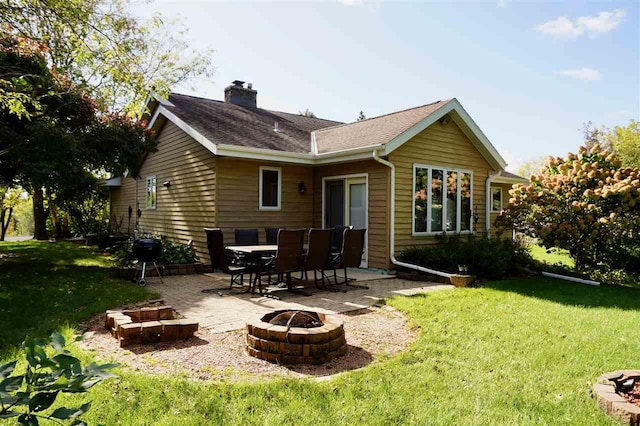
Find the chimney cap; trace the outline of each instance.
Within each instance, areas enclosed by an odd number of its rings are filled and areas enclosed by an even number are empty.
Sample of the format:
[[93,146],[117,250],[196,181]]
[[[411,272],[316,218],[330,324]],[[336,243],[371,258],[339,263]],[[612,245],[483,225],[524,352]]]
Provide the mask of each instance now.
[[234,86],[243,87],[243,86],[245,82],[243,81],[238,80],[234,80],[232,83]]

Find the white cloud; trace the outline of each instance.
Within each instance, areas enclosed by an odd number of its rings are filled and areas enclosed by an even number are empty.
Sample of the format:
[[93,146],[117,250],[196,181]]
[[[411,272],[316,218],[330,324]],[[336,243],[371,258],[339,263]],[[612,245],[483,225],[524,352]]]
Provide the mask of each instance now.
[[617,28],[621,23],[626,15],[626,11],[623,9],[617,9],[611,12],[600,12],[597,16],[591,17],[586,16],[578,18],[577,23],[586,29],[586,30],[595,34],[600,33],[607,33]]
[[555,73],[559,75],[567,76],[568,77],[585,81],[596,81],[601,79],[601,75],[600,71],[590,68],[583,68],[581,69],[572,69],[556,71]]
[[604,11],[595,16],[585,16],[579,17],[573,21],[566,17],[562,16],[537,26],[536,29],[546,35],[571,38],[574,38],[584,34],[588,34],[593,37],[605,33],[612,31],[619,27],[626,15],[625,9],[617,9],[609,12]]
[[365,3],[361,0],[339,0],[339,2],[347,6],[361,6]]
[[549,21],[538,26],[536,29],[544,34],[548,35],[566,37],[576,37],[584,33],[584,29],[581,27],[573,23],[572,21],[565,17],[560,17],[554,20]]

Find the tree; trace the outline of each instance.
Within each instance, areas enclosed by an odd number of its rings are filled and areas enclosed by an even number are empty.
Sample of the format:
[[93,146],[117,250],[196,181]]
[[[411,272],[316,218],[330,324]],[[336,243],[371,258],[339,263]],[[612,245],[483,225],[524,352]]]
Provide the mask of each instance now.
[[[144,102],[150,89],[165,97],[172,86],[201,75],[209,76],[214,71],[211,62],[213,51],[190,48],[186,38],[187,30],[179,20],[164,21],[159,14],[145,21],[133,16],[129,10],[129,0],[6,0],[0,3],[0,28],[5,27],[8,34],[20,37],[42,47],[47,63],[70,80],[72,88],[82,90],[95,101],[100,109],[134,116],[142,114]],[[22,110],[21,103],[29,103],[32,99],[21,97],[3,100],[0,91],[0,104],[10,102],[16,111]]]
[[608,268],[615,269],[638,268],[638,255],[640,248],[640,170],[623,167],[616,155],[595,144],[591,148],[581,147],[578,154],[568,154],[566,158],[549,158],[544,172],[531,176],[531,184],[516,186],[510,191],[511,199],[498,220],[498,225],[516,228],[540,240],[545,247],[557,247],[567,249],[575,261],[578,268],[589,269]]
[[362,110],[359,113],[359,115],[357,119],[358,123],[360,121],[366,120],[367,117],[365,115]]
[[9,96],[26,95],[34,102],[25,103],[23,114],[17,114],[9,108],[0,108],[0,184],[17,183],[32,193],[34,213],[34,238],[47,240],[46,220],[53,203],[86,187],[88,181],[95,183],[97,173],[120,175],[127,169],[132,176],[137,177],[142,160],[147,153],[154,150],[157,142],[143,124],[125,116],[101,111],[93,101],[70,82],[67,78],[48,67],[47,56],[38,49],[33,49],[31,43],[15,37],[0,38],[0,75],[6,80],[3,89]]
[[545,164],[547,160],[546,157],[535,157],[519,165],[516,173],[521,176],[528,178],[533,175],[541,173],[545,167]]
[[623,165],[627,167],[640,168],[640,121],[631,120],[630,124],[627,126],[617,126],[610,130],[607,137],[610,142],[613,149],[619,157]]
[[8,229],[12,219],[14,210],[20,201],[21,191],[17,188],[9,188],[0,186],[0,241],[4,241]]
[[316,118],[315,114],[307,108],[305,111],[299,111],[299,115],[310,118]]
[[586,147],[591,149],[596,143],[608,150],[613,150],[618,156],[622,162],[623,166],[640,168],[640,121],[631,120],[628,126],[617,126],[612,129],[607,128],[603,126],[599,128],[594,127],[591,122],[584,124],[583,131]]

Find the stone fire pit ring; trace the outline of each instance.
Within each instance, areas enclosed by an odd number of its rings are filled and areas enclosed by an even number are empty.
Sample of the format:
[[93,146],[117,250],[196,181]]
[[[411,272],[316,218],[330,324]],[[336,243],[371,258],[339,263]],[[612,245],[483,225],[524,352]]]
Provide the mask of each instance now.
[[314,313],[324,325],[317,327],[288,327],[284,325],[275,325],[268,322],[273,318],[284,311],[276,311],[263,315],[257,316],[253,319],[246,322],[246,350],[249,355],[269,362],[289,365],[298,364],[320,364],[328,362],[347,353],[347,346],[344,329],[343,322],[338,316]]
[[640,407],[630,402],[622,395],[625,391],[621,389],[629,380],[632,384],[640,379],[640,370],[618,370],[613,372],[602,374],[593,387],[593,394],[600,408],[609,415],[618,419],[629,425],[640,425]]

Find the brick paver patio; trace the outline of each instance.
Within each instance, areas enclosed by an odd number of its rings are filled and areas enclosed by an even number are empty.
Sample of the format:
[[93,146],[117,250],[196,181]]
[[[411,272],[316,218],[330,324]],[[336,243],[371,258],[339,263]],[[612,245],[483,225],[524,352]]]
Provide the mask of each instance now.
[[214,288],[226,289],[229,279],[226,275],[217,273],[196,275],[173,276],[164,278],[164,285],[156,278],[150,278],[147,283],[151,290],[159,292],[163,300],[181,314],[188,318],[199,322],[201,328],[219,332],[229,331],[243,328],[247,319],[277,309],[298,309],[311,310],[327,313],[340,313],[370,307],[380,300],[395,295],[410,295],[445,289],[454,288],[450,285],[403,280],[392,276],[355,271],[353,276],[358,278],[358,283],[368,285],[369,289],[350,288],[347,293],[314,290],[312,296],[300,296],[278,292],[284,296],[281,300],[247,294],[232,294],[221,296],[216,293],[202,293],[201,289]]

